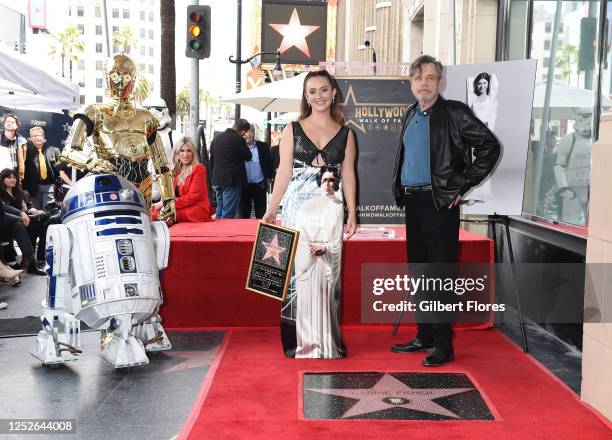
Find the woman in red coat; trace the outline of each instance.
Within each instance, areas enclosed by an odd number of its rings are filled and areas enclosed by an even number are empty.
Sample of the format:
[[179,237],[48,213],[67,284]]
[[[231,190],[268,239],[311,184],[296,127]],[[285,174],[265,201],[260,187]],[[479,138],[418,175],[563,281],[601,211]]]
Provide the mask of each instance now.
[[[214,209],[209,201],[207,188],[206,171],[205,166],[197,162],[197,152],[194,144],[190,137],[184,137],[173,147],[173,173],[175,189],[175,194],[176,222],[202,222],[213,221],[212,216]],[[159,202],[154,205],[153,220],[157,220],[157,217],[162,206],[162,202]]]

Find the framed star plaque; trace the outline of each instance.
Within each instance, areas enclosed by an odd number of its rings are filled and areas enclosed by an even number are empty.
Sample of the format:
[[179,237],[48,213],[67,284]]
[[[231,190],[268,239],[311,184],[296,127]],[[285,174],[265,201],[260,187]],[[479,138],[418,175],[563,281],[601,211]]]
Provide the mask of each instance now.
[[[316,65],[321,61],[325,61],[326,57],[327,31],[327,3],[320,1],[290,0],[264,0],[262,7],[261,47],[263,52],[275,52],[279,49],[282,64],[303,64]],[[275,63],[275,55],[263,55],[263,63]]]
[[281,301],[285,300],[292,272],[295,253],[299,237],[299,232],[295,230],[268,223],[260,222],[258,228],[256,239],[253,248],[246,284],[246,289]]

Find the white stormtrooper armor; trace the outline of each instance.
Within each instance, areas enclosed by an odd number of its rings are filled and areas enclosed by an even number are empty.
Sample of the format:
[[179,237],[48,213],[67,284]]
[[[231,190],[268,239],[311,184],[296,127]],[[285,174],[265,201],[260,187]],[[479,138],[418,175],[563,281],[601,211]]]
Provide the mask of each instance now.
[[576,225],[585,225],[588,204],[590,173],[590,157],[592,140],[591,136],[592,124],[592,108],[580,108],[576,117],[574,127],[575,131],[564,136],[560,141],[557,147],[557,159],[554,171],[556,183],[563,200],[561,221]]
[[[46,261],[49,277],[47,297],[43,304],[42,327],[32,354],[46,364],[55,364],[77,359],[80,352],[80,320],[93,328],[103,328],[102,356],[117,368],[134,366],[149,363],[146,351],[170,350],[171,345],[162,326],[158,311],[163,302],[158,272],[167,266],[170,241],[168,227],[163,221],[150,222],[144,197],[132,183],[120,176],[104,174],[90,174],[74,184],[65,197],[62,208],[62,224],[49,226],[47,237]],[[64,294],[67,287],[72,297],[72,315],[64,311]]]
[[[142,106],[150,111],[159,121],[159,126],[157,131],[163,143],[169,164],[173,165],[173,146],[180,141],[183,136],[183,134],[176,130],[174,130],[170,127],[171,117],[165,100],[159,97],[150,97],[145,100]],[[153,194],[152,199],[155,201],[159,200],[160,194],[159,186],[155,180],[153,183]],[[153,167],[152,163],[150,163],[148,168],[152,169]]]

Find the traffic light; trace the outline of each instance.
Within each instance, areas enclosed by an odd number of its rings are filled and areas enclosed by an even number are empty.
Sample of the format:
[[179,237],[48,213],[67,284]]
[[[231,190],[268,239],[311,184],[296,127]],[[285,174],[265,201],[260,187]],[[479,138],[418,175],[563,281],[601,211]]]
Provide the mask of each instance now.
[[187,25],[186,46],[185,55],[190,58],[196,58],[201,59],[210,57],[211,15],[211,6],[191,5],[187,7]]

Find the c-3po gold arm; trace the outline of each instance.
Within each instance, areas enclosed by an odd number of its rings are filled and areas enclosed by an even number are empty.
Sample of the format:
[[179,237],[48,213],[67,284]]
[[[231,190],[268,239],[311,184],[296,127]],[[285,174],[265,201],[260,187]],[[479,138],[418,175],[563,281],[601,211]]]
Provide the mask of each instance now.
[[161,138],[157,132],[157,120],[153,119],[147,123],[147,139],[150,150],[150,155],[154,170],[160,190],[161,199],[164,205],[158,217],[161,220],[171,224],[175,221],[176,215],[174,201],[173,178]]
[[59,160],[73,167],[87,171],[103,173],[111,173],[115,171],[114,167],[111,163],[104,159],[99,158],[94,150],[88,152],[82,151],[87,141],[87,137],[92,135],[94,127],[94,123],[85,113],[77,113],[74,118],[74,121]]

